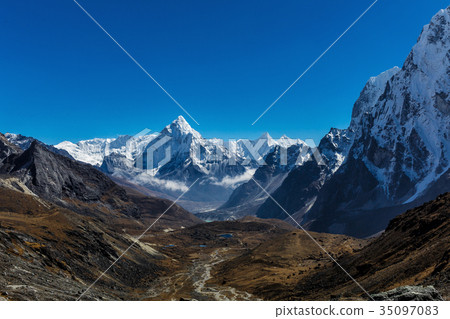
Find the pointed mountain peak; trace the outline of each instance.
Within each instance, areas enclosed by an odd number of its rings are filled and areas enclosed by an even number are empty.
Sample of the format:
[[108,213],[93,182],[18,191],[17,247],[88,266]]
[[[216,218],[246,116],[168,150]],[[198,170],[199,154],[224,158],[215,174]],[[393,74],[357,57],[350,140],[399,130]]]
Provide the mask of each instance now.
[[189,131],[193,130],[191,126],[189,124],[185,119],[184,117],[180,115],[170,124],[171,127],[175,127],[180,129],[182,131]]
[[9,143],[9,142],[5,136],[5,134],[4,136],[1,132],[0,135],[0,141],[4,142],[5,144],[8,143]]
[[172,122],[177,123],[190,125],[188,123],[182,115],[180,115]]
[[169,125],[164,128],[161,132],[162,134],[174,136],[193,134],[192,135],[197,138],[201,138],[201,135],[197,131],[193,129],[185,119],[184,117],[180,115]]
[[263,139],[270,140],[273,138],[268,134],[270,133],[266,132],[262,134],[258,139],[259,140]]
[[33,140],[28,148],[18,157],[19,161],[16,163],[22,163],[18,166],[26,165],[30,162],[35,160],[37,157],[41,162],[44,161],[50,164],[50,159],[55,160],[55,156],[61,156],[56,154],[50,150],[41,142],[37,140]]

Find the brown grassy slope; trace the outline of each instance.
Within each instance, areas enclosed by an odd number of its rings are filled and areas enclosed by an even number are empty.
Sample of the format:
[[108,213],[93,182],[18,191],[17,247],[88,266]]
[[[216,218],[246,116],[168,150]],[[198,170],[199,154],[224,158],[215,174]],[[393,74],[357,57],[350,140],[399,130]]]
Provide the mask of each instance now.
[[[450,193],[446,193],[436,199],[402,214],[392,220],[387,228],[385,233],[359,252],[352,256],[340,259],[341,265],[367,290],[371,293],[376,293],[404,285],[434,285],[448,299],[449,293],[450,274],[449,270],[450,234]],[[344,274],[336,266],[311,275],[299,282],[293,291],[287,291],[280,295],[278,299],[329,299],[333,296],[349,297],[360,296],[366,298],[360,289]]]
[[[259,246],[242,255],[227,262],[221,264],[215,269],[213,281],[218,284],[228,285],[251,293],[261,298],[269,300],[276,299],[281,292],[294,289],[296,283],[310,273],[325,268],[331,267],[332,263],[329,257],[301,230],[282,234],[262,242]],[[311,234],[319,244],[335,258],[351,253],[365,245],[367,241],[340,235],[323,234],[311,232]]]
[[158,222],[153,225],[151,230],[158,230],[170,228],[174,229],[178,229],[182,227],[186,228],[194,225],[204,223],[203,221],[180,206],[176,204],[172,205],[172,201],[165,199],[158,198],[146,195],[144,195],[136,190],[124,187],[125,190],[130,201],[138,208],[140,220],[146,225],[151,225],[159,216]]

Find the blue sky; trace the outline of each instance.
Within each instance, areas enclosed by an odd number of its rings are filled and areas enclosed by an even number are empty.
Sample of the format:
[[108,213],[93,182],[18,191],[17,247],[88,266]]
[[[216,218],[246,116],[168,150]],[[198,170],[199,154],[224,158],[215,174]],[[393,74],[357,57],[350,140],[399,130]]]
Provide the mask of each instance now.
[[78,0],[191,114],[201,125],[192,122],[71,0],[19,1],[2,1],[0,5],[0,108],[0,132],[14,132],[36,137],[48,143],[57,143],[63,140],[75,141],[96,137],[112,137],[122,134],[134,134],[146,128],[158,131],[181,114],[205,137],[236,138],[242,137],[255,138],[267,130],[274,138],[286,134],[291,137],[320,139],[332,127],[344,128],[349,124],[352,106],[368,78],[396,65],[401,66],[423,27],[438,10],[447,6],[447,1],[380,0],[256,125],[250,124],[374,1],[370,0],[340,1],[332,0],[316,1],[302,0],[280,1],[248,0],[244,1],[224,0],[212,1]]

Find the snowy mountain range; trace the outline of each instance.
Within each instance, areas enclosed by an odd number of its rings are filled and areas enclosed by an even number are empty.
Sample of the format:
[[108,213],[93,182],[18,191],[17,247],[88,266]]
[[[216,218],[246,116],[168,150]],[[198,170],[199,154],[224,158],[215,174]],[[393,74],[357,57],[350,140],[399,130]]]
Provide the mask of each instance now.
[[202,202],[211,202],[224,203],[236,187],[250,179],[257,167],[264,164],[264,158],[277,147],[293,147],[303,148],[307,147],[306,143],[298,139],[291,139],[286,136],[274,140],[267,132],[254,141],[245,139],[226,141],[219,139],[204,139],[200,133],[193,129],[181,115],[159,133],[145,134],[139,134],[135,136],[122,136],[112,139],[103,139],[97,138],[76,143],[65,141],[54,146],[55,148],[66,152],[76,160],[93,165],[114,177],[119,181],[124,180],[140,185],[163,196],[173,198],[186,191],[195,180],[199,179],[197,183],[183,196],[184,200],[195,201],[198,210],[202,210]]

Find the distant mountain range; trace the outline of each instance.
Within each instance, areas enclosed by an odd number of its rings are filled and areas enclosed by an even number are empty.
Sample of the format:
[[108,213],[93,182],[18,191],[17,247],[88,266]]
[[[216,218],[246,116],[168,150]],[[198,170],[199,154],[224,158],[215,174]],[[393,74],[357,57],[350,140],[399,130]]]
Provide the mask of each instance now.
[[[173,199],[182,193],[198,178],[199,182],[183,196],[183,200],[190,200],[196,202],[198,207],[193,211],[202,211],[202,202],[217,202],[222,203],[227,200],[231,193],[236,187],[249,179],[267,155],[278,146],[286,147],[295,146],[302,148],[306,147],[305,143],[298,139],[291,139],[285,136],[274,140],[267,132],[255,140],[248,140],[226,141],[219,139],[205,139],[187,123],[184,117],[180,116],[160,132],[141,136],[123,136],[113,139],[96,139],[81,141],[75,144],[70,142],[63,142],[53,147],[67,153],[76,160],[91,164],[106,173],[120,180],[130,181]],[[15,138],[13,134],[6,135],[13,142]]]
[[[202,211],[205,203],[207,208],[209,203],[224,203],[235,188],[249,179],[264,160],[267,154],[279,146],[284,148],[295,146],[306,151],[309,147],[303,141],[283,136],[279,139],[273,139],[267,132],[254,141],[245,139],[226,141],[219,139],[205,139],[187,123],[181,115],[159,133],[146,134],[134,136],[123,135],[116,138],[104,139],[98,138],[81,141],[76,144],[66,141],[53,146],[44,145],[49,149],[54,152],[93,166],[108,174],[120,183],[127,181],[140,185],[163,197],[173,199],[177,197],[184,191],[197,179],[200,181],[183,196],[184,201],[193,201],[194,205],[189,208],[195,212]],[[12,143],[24,150],[36,139],[6,132],[5,137]]]

